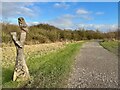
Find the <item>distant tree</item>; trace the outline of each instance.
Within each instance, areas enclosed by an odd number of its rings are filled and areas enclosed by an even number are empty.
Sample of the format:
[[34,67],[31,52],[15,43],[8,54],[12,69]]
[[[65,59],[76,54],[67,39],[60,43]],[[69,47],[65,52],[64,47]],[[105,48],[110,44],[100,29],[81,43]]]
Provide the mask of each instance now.
[[[103,33],[99,31],[101,30],[96,29],[98,30],[85,30],[84,28],[80,28],[76,30],[72,30],[68,29],[63,30],[51,25],[47,24],[37,24],[39,25],[34,25],[29,27],[30,32],[31,33],[27,34],[26,44],[28,44],[32,42],[33,43],[44,43],[49,42],[64,41],[69,40],[69,41],[73,40],[77,41],[80,40],[84,40],[88,39],[88,40],[92,39],[96,39],[111,38],[116,38],[116,36],[117,32],[111,32]],[[20,31],[18,26],[11,24],[6,24],[8,25],[3,25],[3,29],[2,27],[3,31],[2,33],[3,35],[2,34],[3,42],[5,43],[11,43],[9,32],[14,31],[18,33],[20,32],[18,31]]]

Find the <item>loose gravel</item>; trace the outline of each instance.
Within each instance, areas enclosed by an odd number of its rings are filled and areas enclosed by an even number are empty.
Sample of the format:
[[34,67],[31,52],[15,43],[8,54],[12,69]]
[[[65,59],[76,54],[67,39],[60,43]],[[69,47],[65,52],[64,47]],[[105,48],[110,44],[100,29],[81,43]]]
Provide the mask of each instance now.
[[70,75],[70,77],[68,81],[68,85],[65,87],[70,88],[117,88],[118,86],[118,57],[114,54],[105,49],[101,46],[100,46],[98,42],[88,42],[83,45],[83,46],[80,50],[80,52],[76,58],[75,57],[75,62],[73,66],[73,69]]

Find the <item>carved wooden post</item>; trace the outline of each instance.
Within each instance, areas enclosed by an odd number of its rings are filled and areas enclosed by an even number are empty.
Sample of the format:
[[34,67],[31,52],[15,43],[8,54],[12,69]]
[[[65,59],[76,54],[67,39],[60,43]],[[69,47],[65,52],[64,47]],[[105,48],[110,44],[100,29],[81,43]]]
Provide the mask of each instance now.
[[15,80],[20,81],[25,81],[30,79],[30,77],[27,65],[26,64],[24,53],[24,44],[26,37],[26,32],[28,32],[28,28],[26,23],[25,22],[24,18],[21,17],[19,18],[18,19],[19,26],[21,30],[20,40],[18,40],[16,32],[11,32],[12,39],[16,47],[17,54],[16,58],[16,62],[14,70],[13,79],[13,81],[17,81]]

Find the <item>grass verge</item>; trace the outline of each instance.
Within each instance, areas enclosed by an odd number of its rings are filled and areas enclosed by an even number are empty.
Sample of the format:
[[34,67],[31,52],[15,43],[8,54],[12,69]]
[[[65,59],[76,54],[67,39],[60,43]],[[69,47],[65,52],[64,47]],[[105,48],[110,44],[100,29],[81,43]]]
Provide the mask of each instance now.
[[[63,84],[64,86],[66,82],[65,82],[68,76],[71,69],[71,65],[73,64],[74,58],[77,52],[80,48],[83,42],[78,42],[80,43],[72,43],[68,44],[63,48],[57,51],[48,53],[48,54],[40,56],[39,54],[31,56],[27,61],[27,63],[30,73],[31,77],[31,81],[24,86],[24,87],[35,88],[56,88],[63,87]],[[8,88],[23,87],[24,83],[23,85],[24,82],[13,82],[11,78],[13,73],[13,68],[11,65],[9,69],[10,70],[3,68],[4,73],[3,71],[3,85],[4,83],[3,87],[5,88],[10,87]]]
[[100,42],[100,45],[104,47],[106,49],[112,52],[117,55],[118,55],[118,41],[106,41],[104,42]]
[[29,61],[28,63],[30,71],[30,75],[31,74],[33,78],[30,84],[29,84],[25,87],[30,87],[34,88],[32,87],[41,88],[56,88],[63,87],[63,86],[65,83],[65,81],[69,74],[71,67],[72,64],[74,60],[73,59],[75,55],[79,49],[82,44],[83,43],[71,43],[73,44],[68,44],[64,49],[57,51],[59,52],[54,52],[42,57],[34,57],[33,59],[27,60]]

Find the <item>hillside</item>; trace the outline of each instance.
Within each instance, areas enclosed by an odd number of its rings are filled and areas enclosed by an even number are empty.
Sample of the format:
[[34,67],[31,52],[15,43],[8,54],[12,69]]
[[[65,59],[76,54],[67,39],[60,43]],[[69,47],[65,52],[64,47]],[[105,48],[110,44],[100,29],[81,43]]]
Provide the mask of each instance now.
[[[65,29],[63,30],[51,25],[47,24],[37,24],[39,25],[34,25],[29,27],[29,33],[27,35],[26,44],[31,44],[46,43],[50,42],[65,41],[74,41],[72,40],[76,41],[83,40],[98,39],[111,38],[116,38],[116,32],[103,33],[98,30],[86,30],[83,28],[84,29],[73,30],[69,30]],[[20,32],[20,31],[19,27],[17,25],[9,24],[2,24],[2,39],[3,43],[12,43],[11,37],[10,36],[10,32],[14,31],[18,32],[18,36]]]

